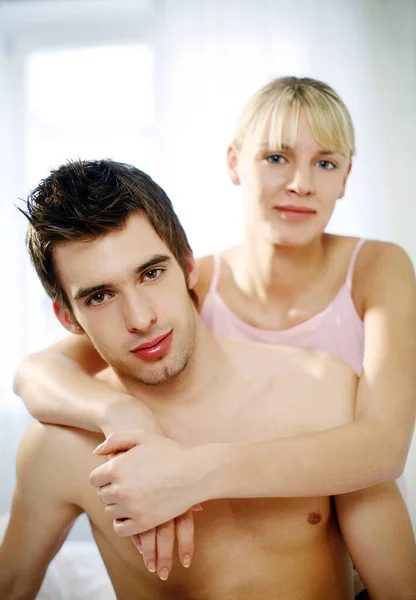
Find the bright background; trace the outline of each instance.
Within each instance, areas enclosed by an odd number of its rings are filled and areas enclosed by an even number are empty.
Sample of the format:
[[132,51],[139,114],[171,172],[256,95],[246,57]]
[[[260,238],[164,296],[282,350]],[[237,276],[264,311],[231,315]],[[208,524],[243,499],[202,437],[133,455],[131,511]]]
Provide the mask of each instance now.
[[[29,264],[24,245],[25,220],[14,207],[50,169],[73,157],[92,158],[107,157],[132,163],[148,172],[166,189],[188,233],[196,256],[214,252],[242,240],[242,209],[238,189],[230,185],[225,168],[225,151],[239,113],[249,96],[272,77],[290,74],[324,79],[338,91],[350,109],[356,127],[358,151],[346,196],[339,204],[330,226],[331,231],[398,242],[416,259],[415,145],[416,125],[416,2],[412,0],[103,0],[0,1],[0,271],[5,285],[1,296],[0,324],[2,355],[0,365],[0,514],[8,509],[14,478],[13,469],[15,448],[28,417],[11,390],[12,376],[23,355],[44,347],[66,334],[52,315],[50,304]],[[413,447],[407,469],[410,509],[416,525],[416,451]]]

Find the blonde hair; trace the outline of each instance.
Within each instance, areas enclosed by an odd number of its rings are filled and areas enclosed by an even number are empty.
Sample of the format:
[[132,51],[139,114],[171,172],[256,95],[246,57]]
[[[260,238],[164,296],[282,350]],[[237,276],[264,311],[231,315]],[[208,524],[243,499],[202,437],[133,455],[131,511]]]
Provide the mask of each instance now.
[[290,112],[295,122],[295,137],[301,108],[305,112],[315,140],[328,151],[341,153],[349,158],[355,153],[355,147],[354,130],[351,117],[347,108],[336,92],[328,85],[320,81],[309,78],[283,77],[273,80],[258,91],[249,101],[244,109],[237,125],[234,140],[237,149],[241,149],[246,139],[258,141],[260,137],[269,134],[267,139],[270,149],[278,149],[282,147],[282,137],[284,124]]

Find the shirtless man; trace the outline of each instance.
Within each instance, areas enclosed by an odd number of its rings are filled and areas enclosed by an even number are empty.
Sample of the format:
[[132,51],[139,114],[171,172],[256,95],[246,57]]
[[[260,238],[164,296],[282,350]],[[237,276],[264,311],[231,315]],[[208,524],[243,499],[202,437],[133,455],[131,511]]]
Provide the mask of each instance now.
[[[141,399],[154,415],[169,440],[171,454],[165,458],[172,461],[184,445],[198,456],[200,444],[209,443],[221,447],[222,442],[252,442],[307,433],[344,424],[353,419],[356,378],[349,366],[331,356],[287,347],[270,348],[215,338],[203,324],[193,305],[192,290],[197,278],[195,264],[184,233],[164,192],[139,170],[108,161],[69,164],[57,170],[34,191],[28,205],[29,230],[28,243],[31,256],[44,287],[54,301],[54,312],[67,330],[86,333],[110,367],[101,377],[110,385]],[[78,515],[85,511],[119,600],[186,600],[259,599],[345,600],[353,598],[351,565],[330,498],[211,499],[197,516],[196,551],[191,570],[176,568],[153,576],[143,564],[131,540],[116,536],[110,519],[118,519],[116,504],[103,507],[88,479],[91,472],[106,460],[93,452],[104,436],[71,428],[35,423],[25,436],[18,453],[17,484],[8,531],[0,551],[0,597],[9,600],[35,598],[49,564]],[[413,598],[415,549],[410,520],[395,484],[385,484],[369,490],[335,498],[338,520],[355,565],[374,598]],[[112,474],[116,478],[118,457],[111,459]],[[390,519],[379,519],[385,508]]]

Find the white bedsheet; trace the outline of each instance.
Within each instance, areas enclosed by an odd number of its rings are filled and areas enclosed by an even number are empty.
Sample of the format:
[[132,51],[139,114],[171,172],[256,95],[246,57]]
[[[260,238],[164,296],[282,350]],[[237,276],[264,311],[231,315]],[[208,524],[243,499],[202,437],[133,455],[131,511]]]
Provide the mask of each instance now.
[[[66,541],[60,551],[50,565],[42,586],[37,596],[37,600],[117,600],[104,565],[95,543],[89,542]],[[0,544],[2,540],[7,526],[8,515],[0,517]]]

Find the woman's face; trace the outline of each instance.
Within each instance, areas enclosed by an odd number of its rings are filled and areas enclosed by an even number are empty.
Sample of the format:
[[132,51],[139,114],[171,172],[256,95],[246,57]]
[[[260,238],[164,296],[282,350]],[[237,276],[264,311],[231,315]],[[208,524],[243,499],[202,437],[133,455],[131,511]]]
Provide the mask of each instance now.
[[306,245],[322,234],[334,209],[336,200],[343,196],[352,161],[338,153],[330,153],[315,140],[305,114],[302,110],[299,116],[297,132],[295,137],[295,123],[290,113],[284,125],[282,139],[282,149],[270,148],[265,138],[258,143],[246,141],[240,151],[231,145],[228,154],[228,164],[230,175],[234,183],[241,185],[243,193],[246,228],[247,232],[277,245],[288,246],[297,246]]

